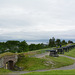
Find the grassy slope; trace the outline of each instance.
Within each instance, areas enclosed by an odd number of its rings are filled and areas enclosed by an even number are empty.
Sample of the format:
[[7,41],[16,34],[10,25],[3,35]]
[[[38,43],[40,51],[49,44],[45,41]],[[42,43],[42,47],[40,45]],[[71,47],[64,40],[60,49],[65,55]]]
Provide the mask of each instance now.
[[75,75],[75,70],[52,70],[52,71],[40,72],[34,72],[26,74],[21,74],[24,75]]
[[46,67],[44,64],[46,60],[45,59],[33,58],[25,57],[21,57],[23,58],[19,58],[18,62],[15,64],[18,65],[20,67],[24,67],[24,70],[36,70],[39,69],[37,70],[41,69],[45,69]]
[[[20,67],[24,67],[24,70],[35,70],[46,69],[50,69],[54,67],[55,68],[61,67],[64,66],[70,65],[74,63],[74,60],[64,57],[58,57],[56,58],[52,57],[48,57],[47,55],[46,59],[35,58],[23,57],[19,58],[18,62],[15,64]],[[52,64],[53,62],[55,64]],[[52,63],[50,63],[51,61]],[[53,66],[52,67],[52,65],[53,65]]]
[[7,74],[11,72],[12,71],[0,68],[0,75],[9,75]]
[[70,51],[68,52],[65,52],[65,55],[73,57],[75,57],[75,48]]
[[53,48],[46,48],[44,49],[35,50],[31,51],[25,52],[22,53],[26,56],[32,56],[38,54],[45,53],[47,49],[48,50]]
[[58,68],[63,66],[67,66],[73,64],[75,61],[66,57],[61,57],[63,56],[58,57],[54,57],[46,56],[46,58],[54,63],[54,65],[53,63],[54,68]]
[[4,56],[8,56],[15,55],[15,53],[7,52],[5,53],[0,54],[0,58]]

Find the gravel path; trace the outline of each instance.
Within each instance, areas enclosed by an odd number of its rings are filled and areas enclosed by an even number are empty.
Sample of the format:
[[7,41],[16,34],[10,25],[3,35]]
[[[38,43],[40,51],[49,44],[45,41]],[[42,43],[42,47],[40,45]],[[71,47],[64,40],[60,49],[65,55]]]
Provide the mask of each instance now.
[[36,58],[41,58],[47,56],[45,55],[49,55],[49,52],[44,53],[35,55]]
[[68,56],[64,55],[58,55],[61,56],[66,57],[72,59],[74,59],[75,61],[75,58],[73,57]]
[[[54,69],[46,70],[42,70],[30,71],[15,71],[12,73],[8,75],[18,75],[27,73],[32,72],[40,72],[53,70],[64,70],[75,69],[75,63],[72,65],[66,66]],[[45,52],[47,53],[43,53],[41,54],[35,55],[35,57],[40,58],[44,57],[45,55],[49,55],[49,52]],[[59,55],[59,56],[63,56],[68,58],[73,59],[75,60],[75,58],[63,55]]]

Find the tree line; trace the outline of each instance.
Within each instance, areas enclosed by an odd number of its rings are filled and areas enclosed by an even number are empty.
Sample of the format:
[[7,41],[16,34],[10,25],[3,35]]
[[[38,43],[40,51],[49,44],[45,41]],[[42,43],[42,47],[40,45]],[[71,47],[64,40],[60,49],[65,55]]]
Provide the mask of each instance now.
[[53,37],[49,39],[49,47],[53,47],[62,45],[66,45],[68,43],[72,43],[74,42],[70,40],[69,39],[67,43],[65,40],[60,41],[62,40],[59,39],[56,39]]
[[[38,43],[40,44],[30,44],[29,46],[25,40],[23,41],[19,41],[11,40],[4,42],[0,42],[0,53],[9,52],[13,52],[14,53],[19,52],[17,53],[24,52],[31,51],[40,49],[52,47],[59,46],[60,44],[63,45],[67,44],[67,42],[64,40],[61,41],[60,39],[56,39],[56,41],[54,37],[53,37],[49,39],[49,43],[47,44],[40,43],[42,44]],[[73,43],[73,42],[69,40],[68,43],[72,43]]]
[[43,44],[44,43],[38,44],[32,44],[28,45],[25,40],[20,42],[21,41],[10,40],[5,42],[0,42],[0,53],[9,52],[14,52],[12,53],[19,52],[17,53],[24,52],[35,50],[46,48],[47,48],[47,45]]

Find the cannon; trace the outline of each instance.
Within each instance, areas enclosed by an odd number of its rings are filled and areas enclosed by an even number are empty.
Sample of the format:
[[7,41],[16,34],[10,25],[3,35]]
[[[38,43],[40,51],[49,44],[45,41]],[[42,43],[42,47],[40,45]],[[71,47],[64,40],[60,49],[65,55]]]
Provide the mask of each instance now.
[[49,56],[56,57],[60,56],[57,54],[57,50],[45,50],[50,52]]

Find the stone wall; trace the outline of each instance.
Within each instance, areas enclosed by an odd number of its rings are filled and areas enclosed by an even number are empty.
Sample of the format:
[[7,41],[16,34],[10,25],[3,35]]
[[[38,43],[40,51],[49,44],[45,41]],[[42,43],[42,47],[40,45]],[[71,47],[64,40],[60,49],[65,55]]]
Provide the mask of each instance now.
[[18,58],[18,56],[16,55],[12,55],[8,56],[9,55],[5,56],[4,56],[0,58],[0,68],[6,68],[6,63],[10,61],[13,61],[13,65],[14,64],[17,62]]
[[4,64],[4,59],[2,58],[0,58],[0,68],[3,68]]

